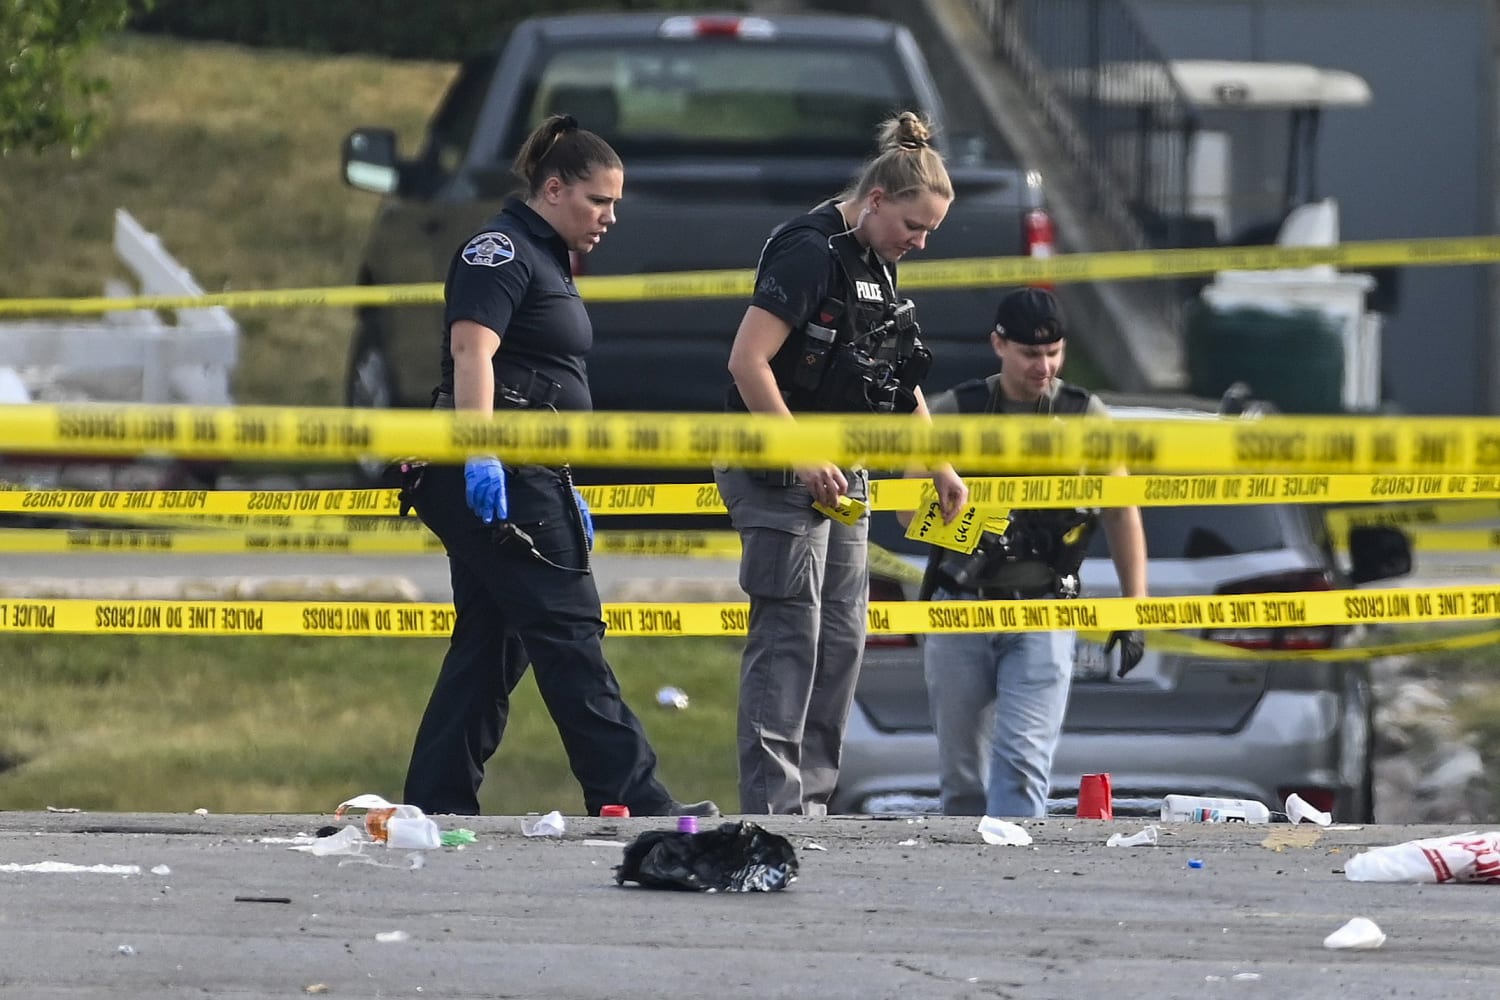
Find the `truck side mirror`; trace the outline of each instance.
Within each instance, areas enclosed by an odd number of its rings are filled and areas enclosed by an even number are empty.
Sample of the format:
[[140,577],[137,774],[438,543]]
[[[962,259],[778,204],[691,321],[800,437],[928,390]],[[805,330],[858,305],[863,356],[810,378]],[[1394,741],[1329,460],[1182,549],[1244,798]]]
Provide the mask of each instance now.
[[400,171],[397,154],[397,140],[394,130],[383,128],[360,128],[351,132],[344,140],[341,152],[341,170],[344,181],[352,187],[380,194],[390,194],[396,192],[400,183]]
[[1351,562],[1350,579],[1357,584],[1407,575],[1412,569],[1411,544],[1405,532],[1392,526],[1381,525],[1377,526],[1356,526],[1349,530],[1349,549]]

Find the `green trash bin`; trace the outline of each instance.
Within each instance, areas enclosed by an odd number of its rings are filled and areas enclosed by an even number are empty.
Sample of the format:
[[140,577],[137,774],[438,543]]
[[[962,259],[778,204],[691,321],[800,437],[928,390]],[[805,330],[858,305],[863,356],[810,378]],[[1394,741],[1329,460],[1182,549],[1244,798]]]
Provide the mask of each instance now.
[[1275,311],[1251,307],[1216,308],[1199,299],[1188,306],[1185,318],[1187,365],[1191,392],[1216,399],[1235,382],[1248,383],[1255,397],[1273,402],[1281,411],[1291,413],[1341,413],[1345,357],[1340,320],[1321,311],[1307,309]]

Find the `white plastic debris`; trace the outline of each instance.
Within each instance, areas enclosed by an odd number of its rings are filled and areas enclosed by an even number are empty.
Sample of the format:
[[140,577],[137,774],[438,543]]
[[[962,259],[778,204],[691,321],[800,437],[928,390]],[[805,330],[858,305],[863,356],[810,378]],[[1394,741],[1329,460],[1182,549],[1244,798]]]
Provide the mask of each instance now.
[[354,826],[346,826],[331,836],[315,839],[311,844],[294,844],[289,849],[310,853],[316,856],[341,855],[361,855],[365,844],[372,843],[364,838],[360,829]]
[[671,686],[664,686],[657,691],[656,698],[657,703],[660,707],[678,710],[685,710],[690,704],[688,696],[681,689]]
[[396,930],[392,931],[378,933],[374,936],[377,942],[386,943],[395,943],[404,942],[410,940],[410,934],[403,930]]
[[384,842],[390,848],[409,850],[433,850],[441,847],[441,831],[433,820],[427,818],[421,809],[415,805],[390,803],[381,796],[367,793],[344,801],[335,809],[335,816],[341,818],[348,809],[366,809],[365,826],[373,839]]
[[170,867],[164,864],[160,864],[151,868],[151,873],[159,876],[163,876],[171,874],[171,870]]
[[136,952],[135,948],[129,944],[122,944],[117,947],[117,953],[126,956],[134,956]]
[[1018,825],[995,817],[985,816],[979,822],[977,830],[987,844],[998,846],[1027,846],[1033,843],[1032,837]]
[[915,838],[908,838],[908,839],[898,842],[897,846],[909,847],[910,846],[915,846],[920,842]]
[[1355,917],[1324,939],[1324,948],[1340,950],[1371,950],[1381,948],[1387,937],[1374,922],[1366,918]]
[[104,864],[86,865],[50,861],[27,864],[9,863],[0,865],[0,872],[11,873],[84,874],[133,875],[141,873],[138,865],[108,865]]
[[200,807],[200,808],[194,810],[194,815],[201,816],[209,816],[209,811],[205,808]]
[[560,811],[554,810],[531,821],[523,817],[520,822],[523,835],[529,837],[561,837],[566,830],[566,823]]
[[1317,809],[1303,799],[1296,793],[1290,793],[1286,799],[1284,810],[1290,822],[1296,824],[1304,821],[1313,823],[1319,826],[1331,826],[1332,818],[1329,813]]
[[1158,843],[1159,831],[1157,825],[1149,825],[1135,834],[1127,835],[1118,832],[1110,835],[1106,842],[1106,847],[1123,847],[1154,846]]
[[809,841],[803,845],[803,850],[814,851],[827,852],[827,848],[817,842]]

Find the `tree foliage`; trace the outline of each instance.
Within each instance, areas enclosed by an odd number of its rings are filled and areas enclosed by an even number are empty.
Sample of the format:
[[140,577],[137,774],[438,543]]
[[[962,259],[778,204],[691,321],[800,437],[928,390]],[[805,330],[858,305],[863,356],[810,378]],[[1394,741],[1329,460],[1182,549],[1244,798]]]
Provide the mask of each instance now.
[[64,143],[76,152],[85,148],[97,132],[101,119],[95,100],[109,88],[103,79],[89,74],[82,65],[83,52],[106,35],[123,28],[132,12],[146,8],[152,0],[5,0],[0,3],[0,154],[22,149],[38,150]]

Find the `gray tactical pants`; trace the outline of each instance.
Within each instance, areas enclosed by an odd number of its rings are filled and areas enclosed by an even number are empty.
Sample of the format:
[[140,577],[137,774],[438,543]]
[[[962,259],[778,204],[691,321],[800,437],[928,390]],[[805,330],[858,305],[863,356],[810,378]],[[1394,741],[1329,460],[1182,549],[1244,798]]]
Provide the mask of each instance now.
[[[863,655],[868,607],[868,514],[851,527],[835,522],[811,509],[811,496],[803,484],[774,485],[754,480],[744,469],[718,470],[715,479],[743,544],[739,583],[750,599],[748,633],[742,659],[738,723],[740,813],[824,815],[837,781],[844,732]],[[850,474],[849,497],[868,500],[868,480],[865,473]]]

